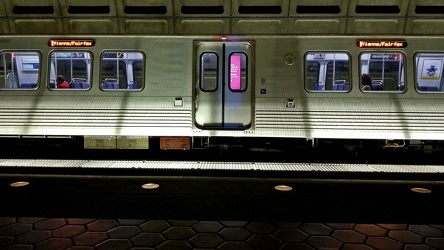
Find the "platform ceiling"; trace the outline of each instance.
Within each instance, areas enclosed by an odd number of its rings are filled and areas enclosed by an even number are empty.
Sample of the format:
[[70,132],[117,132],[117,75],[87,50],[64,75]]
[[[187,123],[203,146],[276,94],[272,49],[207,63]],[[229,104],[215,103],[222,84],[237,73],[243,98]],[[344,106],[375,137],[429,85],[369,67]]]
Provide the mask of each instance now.
[[291,34],[339,34],[440,35],[444,33],[444,0],[281,0],[93,0],[2,0],[0,4],[0,34],[138,34],[161,35],[169,34],[182,35],[207,35]]

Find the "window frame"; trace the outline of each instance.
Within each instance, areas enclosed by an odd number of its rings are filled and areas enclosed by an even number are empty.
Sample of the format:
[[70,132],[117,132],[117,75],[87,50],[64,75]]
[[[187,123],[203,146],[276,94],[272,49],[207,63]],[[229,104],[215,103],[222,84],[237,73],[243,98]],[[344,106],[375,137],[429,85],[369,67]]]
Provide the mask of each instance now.
[[[232,51],[234,52],[230,53],[228,57],[229,65],[227,70],[229,71],[228,78],[229,78],[228,85],[228,89],[232,92],[237,93],[241,93],[245,92],[249,88],[248,84],[249,78],[248,80],[249,67],[248,69],[249,64],[248,57],[247,53],[243,52],[238,52]],[[231,64],[232,56],[236,54],[243,55],[245,58],[245,84],[244,88],[240,88],[239,90],[235,89],[232,88],[231,81]],[[240,74],[239,78],[240,83],[240,87],[242,87],[242,66],[239,70]],[[242,58],[241,61],[242,63]]]
[[[145,88],[146,82],[146,56],[144,52],[139,50],[117,50],[113,49],[115,50],[104,50],[100,53],[99,58],[99,89],[102,91],[112,91],[133,92],[137,92],[141,91]],[[143,85],[139,88],[103,88],[102,75],[103,77],[103,59],[104,59],[103,55],[107,53],[137,53],[141,55],[142,56],[141,61],[142,59],[143,71]],[[128,78],[128,71],[129,73],[127,62],[124,62],[125,64],[126,81],[126,85],[129,86],[128,82],[130,81]],[[134,74],[132,66],[131,68],[132,71],[131,74]],[[122,57],[122,61],[126,60]],[[115,61],[120,62],[120,59]],[[131,59],[131,60],[136,61],[135,59]],[[134,81],[134,77],[133,75],[133,79]],[[130,60],[129,58],[126,59]]]
[[[91,89],[93,84],[93,65],[94,55],[92,51],[86,50],[66,50],[58,49],[56,50],[51,50],[48,54],[48,70],[49,74],[47,76],[47,88],[52,91],[65,91],[69,90],[72,91],[87,91]],[[52,88],[50,85],[52,79],[51,78],[51,63],[52,59],[51,55],[54,53],[82,53],[89,54],[89,58],[87,57],[82,58],[90,61],[89,65],[86,61],[86,76],[87,74],[86,82],[89,86],[86,88],[72,88],[72,86],[69,88]],[[77,79],[76,77],[72,77],[71,81],[68,83],[72,84],[73,79]],[[56,71],[55,76],[57,79],[57,73]],[[88,73],[89,75],[89,80],[88,77]],[[56,81],[56,79],[53,80]],[[72,70],[71,73],[72,75]],[[66,75],[65,78],[66,80]]]
[[[39,66],[37,70],[29,69],[29,70],[33,71],[37,71],[37,78],[36,87],[34,88],[0,88],[0,91],[35,91],[39,89],[41,84],[41,76],[42,72],[41,67],[43,60],[43,58],[41,52],[37,50],[21,50],[7,49],[3,49],[5,50],[0,50],[0,56],[4,53],[12,53],[10,54],[18,53],[16,54],[25,53],[36,53],[37,56],[39,60]],[[4,74],[5,84],[6,86],[6,77]],[[6,65],[3,65],[3,70],[5,66]],[[1,56],[0,60],[3,60]],[[18,78],[18,74],[17,72],[17,76]],[[16,84],[20,84],[19,82]]]
[[[353,88],[352,71],[352,58],[351,54],[347,51],[307,51],[304,55],[303,59],[304,71],[304,88],[306,92],[313,93],[347,93],[351,92]],[[346,61],[343,59],[336,59],[332,60],[322,59],[317,60],[315,59],[309,61],[307,58],[310,55],[315,55],[317,54],[330,55],[335,54],[335,58],[338,55],[347,56],[348,62],[348,71],[347,73],[349,82],[348,83],[349,88],[345,90],[325,90],[325,87],[328,74],[328,66],[329,62],[340,61]],[[320,83],[321,77],[323,75],[326,77],[322,83],[324,89],[320,90],[313,89],[309,89],[307,83],[307,62],[317,63],[319,67],[319,71],[317,76],[317,80],[315,84]],[[327,62],[323,66],[319,60],[323,60]],[[333,73],[333,77],[332,84],[333,85],[336,79],[334,77],[335,73]],[[339,80],[344,80],[343,78]]]
[[[219,85],[219,80],[220,82],[219,75],[221,70],[219,66],[220,66],[220,61],[219,63],[220,57],[219,59],[219,54],[215,52],[204,52],[200,54],[199,73],[199,88],[201,92],[217,92],[220,86]],[[204,72],[203,68],[204,64],[202,63],[203,61],[203,56],[207,54],[212,54],[216,56],[216,85],[214,89],[212,89],[208,90],[203,88],[204,86],[202,82],[204,78]]]
[[[368,51],[364,51],[360,52],[358,56],[359,78],[359,88],[362,93],[396,93],[400,94],[401,93],[405,93],[407,89],[406,82],[406,72],[407,68],[406,64],[407,62],[407,58],[406,54],[402,51],[376,51],[370,50]],[[404,83],[403,89],[399,90],[399,88],[403,85],[398,85],[398,90],[363,90],[362,87],[362,75],[365,74],[369,74],[370,72],[370,65],[371,55],[373,54],[386,54],[390,55],[395,54],[402,55],[402,62],[400,63],[400,67],[401,71],[399,77],[399,83]],[[363,61],[362,57],[364,54],[368,54],[369,56],[367,67],[367,73],[363,73],[363,65],[362,61]],[[384,79],[385,71],[383,77],[382,75],[383,81]],[[373,79],[371,80],[375,80],[377,79]],[[381,61],[384,62],[384,60]]]
[[414,81],[415,79],[414,87],[416,91],[417,92],[421,94],[440,94],[444,93],[444,88],[439,89],[439,86],[437,91],[420,90],[419,88],[420,88],[418,79],[422,74],[422,70],[424,69],[419,69],[419,65],[418,60],[421,57],[417,57],[422,54],[424,57],[435,55],[442,55],[443,61],[442,59],[441,66],[441,75],[439,80],[440,82],[440,88],[444,83],[444,54],[444,50],[440,53],[435,51],[428,52],[424,52],[418,51],[413,55],[414,63]]

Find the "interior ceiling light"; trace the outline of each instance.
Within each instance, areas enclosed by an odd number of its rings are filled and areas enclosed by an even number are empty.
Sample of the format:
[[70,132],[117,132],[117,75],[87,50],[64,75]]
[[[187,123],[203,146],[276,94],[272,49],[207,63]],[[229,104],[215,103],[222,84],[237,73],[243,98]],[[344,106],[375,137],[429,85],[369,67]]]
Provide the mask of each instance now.
[[418,193],[431,193],[431,190],[426,188],[414,187],[415,188],[411,188],[411,191]]
[[147,189],[155,189],[159,187],[159,184],[153,183],[147,183],[143,185],[142,184],[142,188]]
[[17,181],[19,182],[14,182],[9,185],[12,187],[21,187],[29,185],[29,182],[23,181]]
[[287,185],[278,185],[274,187],[276,190],[281,191],[291,191],[292,189],[292,187]]

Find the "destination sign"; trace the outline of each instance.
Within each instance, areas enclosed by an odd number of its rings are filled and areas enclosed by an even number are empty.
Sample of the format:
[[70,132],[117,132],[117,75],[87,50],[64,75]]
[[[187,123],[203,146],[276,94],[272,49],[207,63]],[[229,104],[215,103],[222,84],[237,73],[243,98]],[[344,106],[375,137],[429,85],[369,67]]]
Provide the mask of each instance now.
[[95,41],[93,40],[63,40],[51,39],[50,41],[49,39],[48,45],[51,47],[92,47],[95,45]]
[[360,48],[403,48],[407,47],[407,42],[405,41],[395,41],[375,40],[358,40],[357,42],[357,46]]

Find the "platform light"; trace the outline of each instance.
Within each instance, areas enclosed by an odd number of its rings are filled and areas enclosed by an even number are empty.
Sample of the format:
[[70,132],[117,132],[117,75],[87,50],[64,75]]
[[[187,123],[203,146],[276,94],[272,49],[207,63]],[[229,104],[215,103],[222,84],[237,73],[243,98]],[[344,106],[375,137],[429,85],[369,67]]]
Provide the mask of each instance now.
[[431,190],[426,188],[414,187],[415,188],[411,188],[411,191],[418,193],[425,193],[423,194],[427,193],[431,193],[432,192]]
[[154,183],[147,183],[141,186],[143,187],[141,188],[146,189],[155,189],[159,187],[161,185]]
[[17,181],[19,182],[14,182],[9,185],[12,187],[23,187],[28,185],[31,183],[24,181]]
[[278,185],[274,187],[276,190],[281,191],[291,191],[292,189],[292,187],[287,185]]

